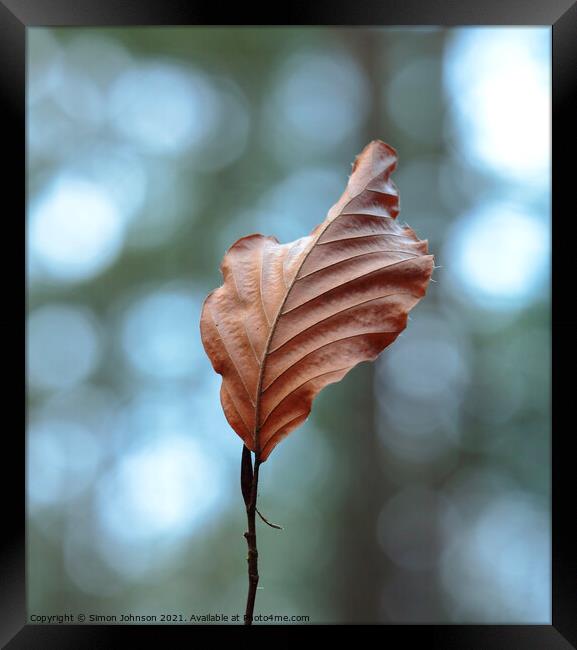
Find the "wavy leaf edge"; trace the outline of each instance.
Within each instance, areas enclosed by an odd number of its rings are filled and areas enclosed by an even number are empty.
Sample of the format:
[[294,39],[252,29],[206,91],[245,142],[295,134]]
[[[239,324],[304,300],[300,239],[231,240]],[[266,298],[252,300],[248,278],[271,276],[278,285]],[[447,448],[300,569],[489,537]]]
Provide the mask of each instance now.
[[[375,359],[405,329],[409,312],[425,294],[434,268],[434,256],[428,253],[428,240],[420,240],[411,228],[396,221],[399,211],[398,190],[390,178],[397,165],[397,152],[379,139],[368,144],[356,158],[344,193],[329,211],[326,218],[306,236],[283,245],[276,237],[254,233],[240,238],[227,249],[220,266],[224,284],[209,293],[201,308],[201,340],[215,371],[222,376],[221,402],[227,421],[262,464],[278,443],[309,416],[315,396],[327,385],[339,381],[359,363]],[[325,344],[310,347],[315,337],[324,340]],[[380,296],[380,285],[390,286],[390,291]],[[327,306],[335,303],[340,307],[332,312]],[[387,324],[384,329],[377,326],[382,320]],[[356,294],[365,298],[354,303]],[[269,396],[279,391],[276,401]]]

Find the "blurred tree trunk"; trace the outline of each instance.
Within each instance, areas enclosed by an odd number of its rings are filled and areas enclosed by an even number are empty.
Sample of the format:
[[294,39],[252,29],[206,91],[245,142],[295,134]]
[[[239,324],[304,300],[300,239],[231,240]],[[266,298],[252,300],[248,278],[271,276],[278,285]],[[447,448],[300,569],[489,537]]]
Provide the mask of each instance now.
[[[344,475],[348,475],[347,491],[342,503],[341,517],[343,522],[339,542],[337,562],[342,575],[340,610],[343,622],[387,622],[390,615],[383,610],[383,588],[391,580],[393,570],[398,578],[399,570],[382,550],[378,541],[377,524],[380,512],[397,488],[383,471],[382,459],[384,451],[378,439],[377,408],[374,380],[377,364],[364,362],[349,375],[343,400],[349,405],[350,411],[347,421],[348,431],[342,421],[336,425],[343,437],[340,441],[340,454]],[[398,128],[391,123],[384,101],[385,91],[401,61],[403,65],[424,56],[438,65],[442,78],[443,52],[446,35],[441,31],[430,34],[428,38],[416,38],[409,32],[392,33],[389,29],[385,38],[381,30],[373,28],[347,30],[346,40],[363,69],[370,87],[371,101],[358,150],[371,140],[381,139],[397,149]],[[428,589],[439,594],[436,575],[422,573],[411,583],[418,585],[419,593],[412,593],[409,585],[403,594],[397,594],[406,602],[415,602]],[[404,168],[416,155],[440,155],[440,149],[408,138],[408,147],[399,152]],[[436,127],[441,134],[443,126],[441,121]],[[405,614],[410,621],[414,613]],[[409,57],[405,57],[405,51],[411,52]]]
[[[382,473],[378,461],[378,444],[375,423],[374,375],[375,369],[374,363],[363,363],[352,372],[346,384],[347,392],[346,402],[350,405],[347,430],[344,434],[347,452],[341,455],[345,464],[344,471],[348,478],[348,490],[342,506],[342,533],[339,540],[339,565],[343,568],[341,598],[342,622],[375,622],[379,620],[379,607],[380,591],[386,569],[386,560],[378,544],[376,533],[376,522],[383,503]],[[354,47],[353,53],[362,67],[369,84],[369,109],[358,150],[372,140],[379,139],[386,141],[388,132],[386,116],[381,105],[383,79],[379,72],[382,55],[382,36],[374,29],[347,30],[347,43]]]

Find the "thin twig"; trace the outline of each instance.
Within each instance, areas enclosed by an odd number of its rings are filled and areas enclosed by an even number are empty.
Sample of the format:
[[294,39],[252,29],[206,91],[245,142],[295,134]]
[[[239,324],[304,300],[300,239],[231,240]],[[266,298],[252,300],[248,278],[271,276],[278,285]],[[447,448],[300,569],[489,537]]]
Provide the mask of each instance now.
[[244,535],[247,541],[248,549],[248,558],[247,556],[248,567],[249,587],[248,591],[244,624],[248,626],[252,624],[256,593],[259,580],[258,569],[258,555],[256,537],[256,507],[258,483],[258,478],[260,462],[258,455],[255,455],[255,459],[252,478],[252,482],[249,502],[246,506],[248,526],[248,530]]

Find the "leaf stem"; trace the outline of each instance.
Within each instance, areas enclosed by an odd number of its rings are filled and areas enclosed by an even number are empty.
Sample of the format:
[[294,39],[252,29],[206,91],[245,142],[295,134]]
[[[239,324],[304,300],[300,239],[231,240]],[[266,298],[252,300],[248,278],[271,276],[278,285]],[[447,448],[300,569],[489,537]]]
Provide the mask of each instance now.
[[250,494],[250,499],[246,505],[247,518],[248,524],[248,531],[244,533],[248,547],[248,573],[249,583],[244,624],[248,626],[252,624],[256,593],[259,580],[258,569],[258,556],[256,536],[256,508],[258,484],[258,480],[260,461],[258,455],[255,454],[255,460],[254,464]]

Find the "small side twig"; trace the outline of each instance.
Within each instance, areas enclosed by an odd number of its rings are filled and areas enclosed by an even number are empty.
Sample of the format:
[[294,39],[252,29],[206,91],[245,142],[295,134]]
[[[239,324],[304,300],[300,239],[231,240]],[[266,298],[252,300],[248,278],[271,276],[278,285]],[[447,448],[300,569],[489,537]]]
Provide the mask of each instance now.
[[262,515],[258,509],[256,509],[256,512],[264,523],[265,523],[269,526],[275,529],[282,530],[283,530],[283,527],[279,525],[273,523],[269,521]]

